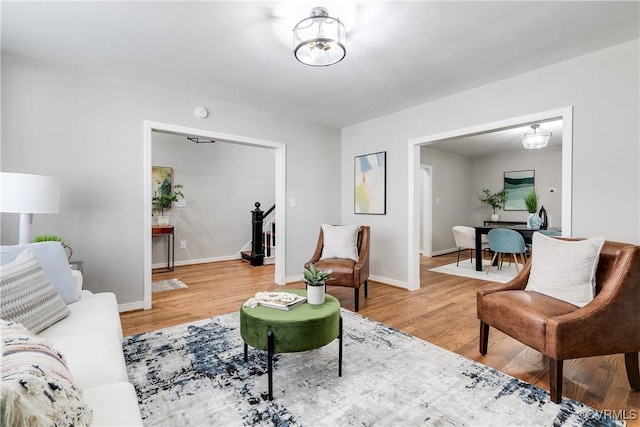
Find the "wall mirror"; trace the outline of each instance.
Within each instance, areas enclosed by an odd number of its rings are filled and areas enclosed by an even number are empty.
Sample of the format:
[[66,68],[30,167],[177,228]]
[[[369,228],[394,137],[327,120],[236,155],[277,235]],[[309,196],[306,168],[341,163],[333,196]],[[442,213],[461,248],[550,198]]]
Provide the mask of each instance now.
[[535,188],[535,170],[524,170],[522,171],[510,171],[504,173],[504,189],[506,196],[506,201],[504,206],[504,210],[526,210],[524,199],[525,195]]

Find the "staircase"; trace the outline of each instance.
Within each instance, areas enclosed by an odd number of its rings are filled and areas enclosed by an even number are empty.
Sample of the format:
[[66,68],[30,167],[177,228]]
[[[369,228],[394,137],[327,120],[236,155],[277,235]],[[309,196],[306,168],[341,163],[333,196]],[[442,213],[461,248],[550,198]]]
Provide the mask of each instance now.
[[255,210],[252,211],[252,232],[251,251],[241,251],[242,259],[249,262],[251,266],[261,266],[267,264],[271,264],[275,262],[275,247],[276,243],[275,226],[275,221],[273,217],[266,219],[275,211],[275,205],[266,211],[260,210],[260,202],[255,202]]

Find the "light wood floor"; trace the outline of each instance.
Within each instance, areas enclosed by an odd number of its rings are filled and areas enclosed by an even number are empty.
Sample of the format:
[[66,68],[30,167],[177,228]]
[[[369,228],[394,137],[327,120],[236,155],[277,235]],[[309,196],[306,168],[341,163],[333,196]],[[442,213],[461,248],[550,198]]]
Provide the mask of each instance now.
[[[429,272],[429,268],[455,262],[455,253],[431,258],[421,257],[421,289],[412,292],[370,280],[368,298],[360,297],[360,314],[384,323],[446,349],[472,359],[547,390],[549,386],[547,362],[542,355],[492,328],[490,334],[488,355],[482,357],[478,351],[479,322],[476,317],[476,290],[501,285],[497,283]],[[237,311],[244,300],[258,291],[284,288],[273,283],[274,266],[252,267],[240,260],[178,267],[172,272],[153,273],[153,280],[177,278],[187,284],[188,288],[153,294],[153,309],[122,313],[121,318],[125,336]],[[563,396],[578,400],[597,409],[612,411],[627,418],[628,425],[640,425],[636,419],[640,410],[640,393],[631,391],[627,380],[623,355],[615,355],[565,361],[564,368]],[[339,299],[344,308],[353,310],[353,289],[329,286],[327,291]],[[287,288],[304,288],[304,283],[287,284]]]

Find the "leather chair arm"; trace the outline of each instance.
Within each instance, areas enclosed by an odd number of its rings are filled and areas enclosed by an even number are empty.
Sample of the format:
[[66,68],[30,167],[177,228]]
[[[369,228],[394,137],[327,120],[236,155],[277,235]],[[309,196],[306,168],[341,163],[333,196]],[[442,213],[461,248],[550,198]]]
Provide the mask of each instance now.
[[493,288],[485,289],[481,289],[476,292],[479,298],[482,296],[493,293],[498,292],[509,290],[522,290],[526,287],[528,280],[531,268],[531,263],[530,258],[526,263],[522,270],[510,281],[506,283]]
[[360,284],[367,280],[369,275],[369,268],[368,251],[362,251],[365,253],[360,256],[358,261],[354,267],[354,282]]
[[310,264],[314,264],[319,261],[322,253],[323,245],[323,234],[322,229],[320,229],[319,236],[315,250],[315,251],[310,260],[306,263],[305,264],[305,268],[308,268]]
[[517,276],[507,283],[493,288],[485,289],[481,289],[477,291],[477,316],[481,321],[483,318],[482,298],[487,295],[498,292],[510,290],[524,290],[527,284],[531,268],[531,261],[530,258]]

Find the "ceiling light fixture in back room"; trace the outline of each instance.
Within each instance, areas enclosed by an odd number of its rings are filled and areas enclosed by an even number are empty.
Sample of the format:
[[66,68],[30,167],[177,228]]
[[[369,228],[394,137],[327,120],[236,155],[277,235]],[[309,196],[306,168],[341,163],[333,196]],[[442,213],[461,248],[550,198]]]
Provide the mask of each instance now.
[[534,124],[536,125],[531,125],[531,130],[525,133],[522,139],[522,143],[525,149],[537,149],[546,147],[550,138],[552,133],[541,128],[539,124]]
[[298,22],[293,30],[293,45],[295,58],[304,64],[312,66],[327,66],[335,64],[341,61],[346,55],[345,41],[346,35],[346,30],[344,24],[337,18],[330,17],[326,8],[320,7],[316,7],[312,9],[310,17],[304,19]]

